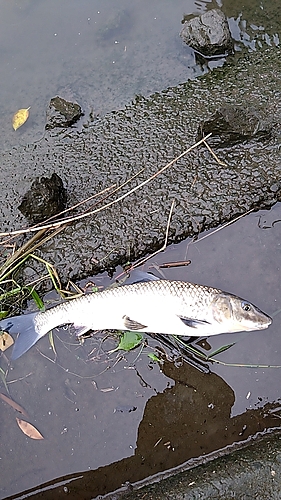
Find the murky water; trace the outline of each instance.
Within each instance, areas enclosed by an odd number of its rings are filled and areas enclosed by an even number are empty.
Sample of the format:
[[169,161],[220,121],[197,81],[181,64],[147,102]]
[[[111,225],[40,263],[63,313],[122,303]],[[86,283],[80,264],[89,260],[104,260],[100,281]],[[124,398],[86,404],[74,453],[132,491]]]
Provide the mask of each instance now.
[[[55,333],[56,356],[47,337],[11,366],[7,378],[10,396],[26,409],[29,421],[39,429],[45,439],[37,442],[28,438],[17,427],[14,410],[1,401],[1,469],[0,496],[4,498],[46,483],[59,484],[55,491],[44,490],[44,498],[59,498],[69,492],[70,498],[91,498],[115,490],[127,482],[136,482],[196,460],[280,426],[280,368],[272,367],[281,365],[279,344],[280,276],[280,231],[281,207],[278,203],[271,211],[250,214],[232,225],[196,242],[187,241],[169,248],[144,265],[146,270],[168,261],[191,260],[191,266],[164,270],[166,278],[189,280],[218,287],[246,298],[275,318],[268,331],[231,335],[221,335],[196,348],[208,353],[223,345],[235,342],[231,349],[214,357],[221,363],[208,363],[212,374],[204,374],[178,359],[173,352],[152,338],[130,353],[110,352],[118,345],[115,337],[100,335],[86,340],[83,346],[78,345],[67,329]],[[86,110],[101,114],[125,105],[138,93],[148,94],[197,76],[208,69],[197,66],[193,52],[182,47],[178,34],[183,14],[204,10],[209,2],[127,2],[74,2],[37,2],[24,0],[12,3],[1,1],[1,54],[2,82],[0,92],[2,141],[5,149],[21,142],[32,142],[41,135],[44,127],[46,106],[50,97],[61,92],[79,100]],[[237,42],[240,38],[250,49],[263,44],[278,44],[278,34],[263,29],[255,3],[248,6],[249,14],[224,2]],[[34,109],[26,128],[17,136],[12,134],[10,118],[17,108],[30,106]],[[94,277],[97,285],[109,284],[109,277]],[[162,359],[161,363],[153,362],[148,356],[152,352]],[[6,369],[5,359],[1,359],[1,368]],[[6,392],[2,382],[1,391]]]
[[[118,343],[112,335],[104,340],[104,334],[88,339],[80,347],[70,335],[68,329],[55,332],[56,357],[47,338],[43,338],[38,345],[17,361],[8,374],[10,395],[25,408],[29,415],[28,420],[44,434],[45,441],[32,441],[21,433],[15,421],[15,412],[7,406],[2,406],[1,436],[4,447],[1,454],[3,496],[64,476],[63,484],[75,498],[74,494],[89,498],[115,490],[127,481],[134,482],[224,449],[234,443],[244,442],[257,435],[280,426],[280,369],[266,365],[280,365],[279,338],[278,313],[268,331],[212,337],[201,348],[204,353],[235,341],[235,346],[214,358],[222,364],[209,363],[211,374],[204,374],[180,360],[173,352],[148,336],[144,345],[127,354],[110,352]],[[281,217],[281,206],[277,205],[271,211],[248,215],[234,224],[195,242],[187,241],[168,249],[147,262],[143,268],[153,270],[164,262],[191,259],[190,267],[164,270],[167,278],[189,280],[212,285],[243,296],[272,315],[281,309],[279,280],[280,276],[279,244],[281,225],[277,222]],[[103,276],[94,278],[97,285],[108,284],[110,280]],[[158,365],[147,356],[153,352],[164,361]],[[64,495],[62,486],[56,490],[56,498]]]

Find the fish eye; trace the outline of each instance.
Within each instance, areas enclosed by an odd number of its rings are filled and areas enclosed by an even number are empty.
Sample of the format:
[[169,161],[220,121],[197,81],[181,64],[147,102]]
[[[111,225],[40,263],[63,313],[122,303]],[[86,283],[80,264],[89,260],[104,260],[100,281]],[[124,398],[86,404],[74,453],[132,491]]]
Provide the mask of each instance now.
[[246,302],[242,302],[241,305],[243,309],[243,310],[247,312],[251,310],[251,306],[250,304]]

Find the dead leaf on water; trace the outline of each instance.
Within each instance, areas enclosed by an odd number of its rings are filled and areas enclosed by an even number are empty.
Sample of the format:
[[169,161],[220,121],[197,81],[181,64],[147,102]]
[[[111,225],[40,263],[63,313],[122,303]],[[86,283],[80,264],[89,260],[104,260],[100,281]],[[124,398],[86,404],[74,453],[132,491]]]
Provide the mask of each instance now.
[[1,393],[0,392],[0,397],[4,402],[8,404],[16,410],[22,414],[26,417],[28,418],[28,415],[24,409],[24,408],[7,396],[5,394]]
[[23,433],[32,439],[39,440],[45,439],[44,438],[40,432],[31,424],[30,423],[20,419],[16,417],[17,422],[19,426]]
[[16,130],[24,124],[27,120],[29,116],[29,111],[30,107],[26,108],[20,109],[14,114],[12,121],[12,123],[14,130]]
[[14,341],[11,335],[6,332],[2,332],[1,334],[0,332],[0,350],[4,352],[4,351],[12,345],[14,344]]

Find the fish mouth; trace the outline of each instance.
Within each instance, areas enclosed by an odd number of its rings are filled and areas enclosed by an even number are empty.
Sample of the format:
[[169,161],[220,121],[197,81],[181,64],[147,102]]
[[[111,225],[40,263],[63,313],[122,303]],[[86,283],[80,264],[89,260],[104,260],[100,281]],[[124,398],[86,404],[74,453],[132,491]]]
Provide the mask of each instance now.
[[272,323],[272,317],[271,319],[268,315],[267,320],[268,321],[265,321],[259,325],[257,325],[256,329],[259,330],[265,329],[265,328],[269,327]]
[[272,318],[266,315],[263,319],[263,321],[255,324],[251,323],[253,324],[244,325],[244,331],[254,331],[263,330],[269,327],[273,321]]

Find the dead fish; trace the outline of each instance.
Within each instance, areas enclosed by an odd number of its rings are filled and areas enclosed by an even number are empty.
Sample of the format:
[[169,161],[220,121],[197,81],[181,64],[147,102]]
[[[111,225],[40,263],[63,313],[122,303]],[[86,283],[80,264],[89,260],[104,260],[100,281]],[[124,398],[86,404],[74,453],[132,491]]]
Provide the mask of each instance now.
[[38,312],[4,319],[0,323],[1,329],[10,333],[20,333],[16,339],[11,359],[16,359],[26,352],[42,337],[54,328],[66,324],[73,324],[78,336],[90,330],[126,330],[184,336],[208,336],[233,332],[259,330],[267,328],[273,322],[270,317],[248,301],[229,293],[207,286],[185,282],[154,279],[150,281],[138,282],[87,294],[75,299],[64,302],[44,312]]

